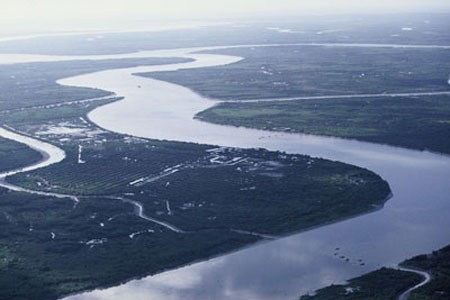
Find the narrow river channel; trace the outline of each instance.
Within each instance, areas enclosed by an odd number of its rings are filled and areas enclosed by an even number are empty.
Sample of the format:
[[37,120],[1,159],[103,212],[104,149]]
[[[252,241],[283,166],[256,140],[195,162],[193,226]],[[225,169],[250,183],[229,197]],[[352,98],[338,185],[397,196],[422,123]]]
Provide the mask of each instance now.
[[24,144],[41,153],[42,157],[40,161],[25,167],[3,172],[0,172],[0,187],[8,189],[13,191],[22,192],[45,196],[60,198],[66,198],[74,201],[75,206],[79,201],[78,197],[71,195],[67,195],[56,193],[36,191],[24,188],[11,184],[6,181],[6,177],[21,173],[39,169],[60,162],[65,159],[66,155],[63,150],[53,145],[26,135],[15,132],[2,127],[0,127],[0,137],[18,142]]
[[[264,243],[213,259],[127,283],[113,288],[98,290],[65,298],[70,300],[119,299],[139,300],[144,299],[292,299],[326,285],[339,282],[383,266],[392,266],[411,256],[429,252],[450,243],[450,160],[448,156],[344,139],[285,133],[277,133],[205,123],[193,119],[195,114],[214,105],[218,102],[204,98],[188,89],[174,84],[132,75],[140,72],[173,71],[180,69],[217,66],[238,62],[242,58],[222,55],[192,53],[203,48],[145,52],[146,57],[165,57],[172,56],[194,58],[193,62],[178,64],[110,70],[59,80],[60,84],[104,89],[125,97],[123,100],[97,108],[89,114],[89,118],[101,127],[112,131],[148,138],[247,148],[258,147],[325,158],[364,167],[376,172],[389,182],[394,195],[382,210],[345,221]],[[130,55],[117,55],[113,58],[130,57]],[[345,45],[349,47],[360,47],[363,45]]]

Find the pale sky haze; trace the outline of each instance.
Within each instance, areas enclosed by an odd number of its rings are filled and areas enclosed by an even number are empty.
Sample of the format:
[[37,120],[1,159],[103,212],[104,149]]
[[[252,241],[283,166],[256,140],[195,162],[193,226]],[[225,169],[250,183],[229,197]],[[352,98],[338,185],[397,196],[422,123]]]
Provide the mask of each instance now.
[[2,32],[29,29],[38,30],[40,26],[58,30],[69,24],[73,26],[77,24],[84,25],[90,23],[94,24],[111,23],[115,21],[136,20],[160,21],[165,20],[221,20],[234,17],[257,16],[272,16],[319,13],[375,13],[379,12],[388,13],[415,12],[450,12],[450,0],[310,0],[157,0],[2,0],[0,12],[0,27]]

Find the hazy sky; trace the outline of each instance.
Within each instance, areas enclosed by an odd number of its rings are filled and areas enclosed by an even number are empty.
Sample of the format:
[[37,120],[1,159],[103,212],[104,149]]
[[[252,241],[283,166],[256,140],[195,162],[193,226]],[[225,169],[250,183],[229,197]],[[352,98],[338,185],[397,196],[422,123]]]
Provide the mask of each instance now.
[[109,22],[114,20],[141,19],[153,20],[158,19],[174,19],[207,18],[211,20],[235,16],[258,15],[281,15],[286,12],[291,15],[297,13],[334,13],[357,12],[398,12],[421,11],[425,12],[434,11],[450,11],[450,0],[1,0],[0,23],[2,31],[9,31],[42,26],[57,25],[95,22],[99,24]]

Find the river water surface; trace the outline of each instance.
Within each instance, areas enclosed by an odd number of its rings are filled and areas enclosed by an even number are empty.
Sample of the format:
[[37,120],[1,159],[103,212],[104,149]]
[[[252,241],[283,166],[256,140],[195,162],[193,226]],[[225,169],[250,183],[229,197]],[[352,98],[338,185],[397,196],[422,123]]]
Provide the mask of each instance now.
[[365,167],[377,173],[389,182],[394,195],[382,210],[338,223],[264,243],[213,259],[138,280],[134,280],[120,286],[86,293],[65,298],[70,300],[119,299],[139,300],[144,299],[292,299],[326,285],[339,282],[383,266],[392,266],[411,256],[429,252],[448,244],[450,240],[450,161],[447,156],[343,139],[284,133],[273,133],[257,130],[216,125],[193,120],[195,114],[216,104],[218,102],[204,98],[184,87],[160,81],[131,75],[140,72],[167,71],[188,68],[223,65],[240,61],[240,57],[206,54],[192,54],[193,50],[182,49],[178,50],[146,52],[146,56],[174,56],[195,58],[194,62],[178,64],[110,70],[59,80],[60,84],[98,88],[114,92],[125,99],[96,109],[89,114],[89,118],[98,125],[112,131],[150,138],[247,148],[262,147],[268,149],[309,155]]

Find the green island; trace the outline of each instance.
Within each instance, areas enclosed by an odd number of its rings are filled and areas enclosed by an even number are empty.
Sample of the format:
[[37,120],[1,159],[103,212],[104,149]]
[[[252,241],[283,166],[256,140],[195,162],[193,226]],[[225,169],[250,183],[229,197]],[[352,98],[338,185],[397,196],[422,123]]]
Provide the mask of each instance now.
[[[54,83],[55,79],[94,70],[114,67],[115,61],[109,61],[99,65],[76,62],[28,64],[0,67],[12,73],[28,89],[16,89],[12,83],[2,87],[4,91],[0,115],[3,123],[17,130],[50,142],[65,150],[68,157],[62,162],[43,169],[8,177],[8,182],[34,190],[77,195],[81,202],[75,205],[69,200],[9,191],[0,188],[0,223],[3,229],[0,235],[0,299],[56,299],[64,295],[104,286],[111,286],[130,279],[159,272],[209,258],[265,240],[380,209],[391,194],[389,186],[382,178],[366,169],[326,160],[259,149],[240,149],[143,139],[112,133],[97,127],[85,117],[93,108],[121,99],[113,96],[95,101],[76,101],[81,99],[108,96],[104,91],[83,89],[62,87]],[[1,149],[14,148],[14,167],[40,160],[40,156],[17,143],[0,138]],[[34,92],[33,85],[42,92],[39,98],[30,97]],[[5,160],[0,160],[0,170],[9,168]],[[142,62],[133,61],[117,65],[122,67]],[[167,226],[152,222],[149,217],[164,222]],[[14,102],[7,101],[9,93],[16,98]],[[139,215],[139,205],[143,205],[144,213]]]
[[[345,299],[349,300],[360,299],[374,300],[381,299],[385,300],[396,299],[400,296],[400,294],[424,280],[421,275],[414,273],[388,268],[381,269],[350,280],[346,284],[340,285],[334,285],[318,290],[312,295],[301,296],[300,300],[338,300]],[[450,294],[450,245],[445,247],[428,255],[420,255],[405,261],[400,266],[425,271],[431,275],[431,281],[419,288],[412,291],[407,300],[441,300],[448,299]]]
[[[186,86],[208,97],[223,100],[243,100],[236,103],[221,103],[197,115],[199,119],[214,123],[257,128],[266,130],[295,132],[309,134],[333,136],[444,153],[450,153],[450,143],[448,137],[450,133],[450,95],[395,97],[381,96],[376,98],[318,99],[283,101],[282,98],[319,96],[449,91],[448,74],[450,51],[438,49],[347,48],[299,46],[269,48],[248,48],[224,50],[213,52],[246,57],[243,61],[230,65],[212,68],[194,69],[175,72],[146,73],[140,75],[172,82]],[[274,98],[273,102],[244,102],[248,100]]]
[[445,137],[450,137],[450,95],[446,96],[433,96],[386,98],[323,99],[271,102],[247,103],[225,103],[197,114],[198,119],[215,123],[258,128],[266,130],[291,132],[338,137],[397,146],[421,150],[427,150],[450,154],[450,140]]

